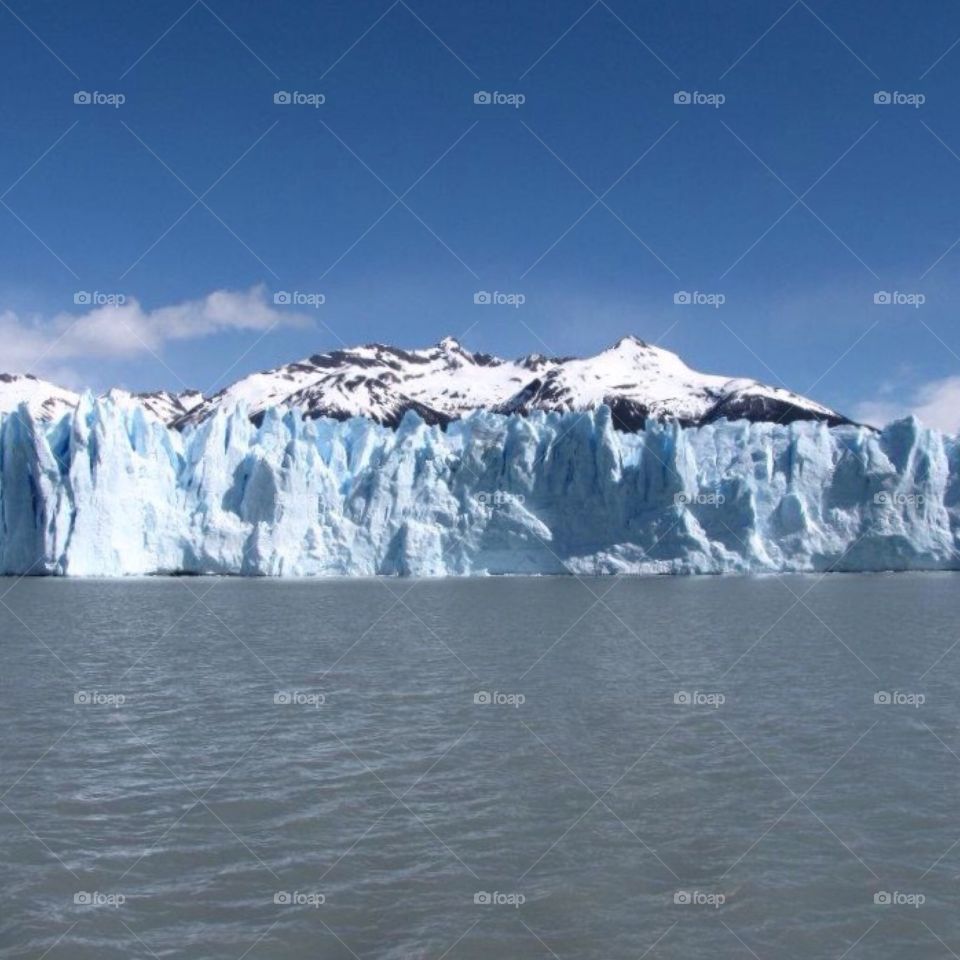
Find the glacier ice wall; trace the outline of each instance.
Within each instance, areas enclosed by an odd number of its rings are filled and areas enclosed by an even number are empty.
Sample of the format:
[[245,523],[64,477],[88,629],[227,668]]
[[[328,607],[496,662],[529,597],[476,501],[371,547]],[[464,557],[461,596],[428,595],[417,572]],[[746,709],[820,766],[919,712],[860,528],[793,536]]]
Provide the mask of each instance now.
[[25,406],[0,419],[0,573],[105,576],[179,572],[284,576],[397,574],[430,576],[493,573],[687,573],[960,568],[960,442],[908,420],[893,423],[880,433],[854,426],[722,422],[698,428],[659,424],[635,435],[616,432],[607,408],[584,414],[535,414],[526,418],[477,413],[442,430],[409,413],[395,432],[363,419],[302,421],[296,413],[272,409],[256,427],[241,408],[218,414],[181,434],[109,400],[85,397],[74,411],[53,424],[33,420]]

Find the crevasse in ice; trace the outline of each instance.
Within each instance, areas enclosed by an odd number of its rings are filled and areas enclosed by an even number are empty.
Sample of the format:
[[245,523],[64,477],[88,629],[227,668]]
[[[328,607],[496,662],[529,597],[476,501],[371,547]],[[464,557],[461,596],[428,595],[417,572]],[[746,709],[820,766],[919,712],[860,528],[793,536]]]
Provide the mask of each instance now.
[[698,429],[660,423],[634,435],[614,431],[609,411],[505,417],[479,411],[441,431],[409,412],[396,431],[363,419],[302,421],[297,413],[274,408],[256,427],[241,407],[217,415],[181,434],[131,409],[89,396],[54,424],[33,420],[25,406],[0,418],[0,573],[106,576],[181,572],[280,576],[655,573],[696,573],[960,568],[960,443],[912,420],[897,421],[878,433],[863,427],[721,421]]

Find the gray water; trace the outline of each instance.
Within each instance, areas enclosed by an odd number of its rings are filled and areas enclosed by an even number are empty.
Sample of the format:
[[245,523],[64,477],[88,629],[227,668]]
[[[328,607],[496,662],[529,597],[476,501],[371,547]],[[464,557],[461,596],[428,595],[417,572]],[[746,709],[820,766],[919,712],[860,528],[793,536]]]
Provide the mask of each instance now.
[[960,577],[950,574],[815,577],[283,582],[199,579],[127,581],[0,580],[0,730],[0,955],[4,958],[224,958],[485,958],[944,957],[960,949],[960,705]]

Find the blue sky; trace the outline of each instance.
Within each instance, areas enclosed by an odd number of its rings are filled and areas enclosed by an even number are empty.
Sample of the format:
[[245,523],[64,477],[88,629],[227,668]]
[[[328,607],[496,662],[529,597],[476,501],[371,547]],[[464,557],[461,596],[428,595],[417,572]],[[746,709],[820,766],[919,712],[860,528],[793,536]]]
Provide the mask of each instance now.
[[[659,4],[604,0],[442,3],[437,0],[344,0],[320,4],[209,0],[143,4],[11,0],[0,6],[3,150],[0,154],[0,369],[25,369],[75,385],[212,389],[244,373],[338,345],[379,340],[417,347],[453,333],[472,348],[505,354],[596,352],[628,331],[677,351],[694,367],[781,383],[843,410],[880,419],[913,408],[940,426],[960,427],[960,341],[956,320],[960,243],[960,4],[855,0]],[[523,294],[522,307],[473,304],[479,289]],[[324,295],[322,307],[273,305],[277,291]],[[324,95],[322,105],[273,103],[277,91]],[[673,302],[681,291],[723,295],[720,307]],[[123,306],[76,304],[81,292],[127,298]],[[124,103],[73,103],[77,91],[123,96]],[[477,91],[523,96],[523,104],[473,102]],[[677,91],[701,94],[702,103],[674,103]],[[874,303],[878,292],[899,293],[902,303]]]

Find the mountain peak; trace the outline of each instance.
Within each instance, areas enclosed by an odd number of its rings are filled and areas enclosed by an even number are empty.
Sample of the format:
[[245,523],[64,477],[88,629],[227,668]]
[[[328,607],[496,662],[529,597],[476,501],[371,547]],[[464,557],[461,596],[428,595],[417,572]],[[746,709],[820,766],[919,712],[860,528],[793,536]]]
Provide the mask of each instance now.
[[617,350],[625,348],[634,347],[648,349],[652,346],[645,341],[631,334],[624,336],[617,340],[612,349]]
[[438,348],[446,352],[450,352],[455,351],[462,352],[463,348],[458,339],[452,336],[444,336],[437,344]]

